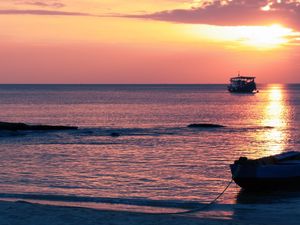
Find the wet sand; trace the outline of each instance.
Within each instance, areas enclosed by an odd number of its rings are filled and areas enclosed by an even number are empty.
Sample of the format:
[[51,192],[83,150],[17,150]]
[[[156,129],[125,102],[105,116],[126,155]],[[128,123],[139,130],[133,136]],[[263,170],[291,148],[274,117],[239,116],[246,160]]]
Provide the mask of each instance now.
[[0,201],[0,225],[62,225],[66,224],[79,225],[97,225],[101,224],[110,225],[165,225],[202,225],[243,224],[251,224],[243,221],[234,221],[222,219],[216,219],[200,218],[192,214],[186,215],[162,215],[147,213],[142,213],[118,211],[99,210],[79,207],[69,207],[35,204],[24,202],[10,202]]

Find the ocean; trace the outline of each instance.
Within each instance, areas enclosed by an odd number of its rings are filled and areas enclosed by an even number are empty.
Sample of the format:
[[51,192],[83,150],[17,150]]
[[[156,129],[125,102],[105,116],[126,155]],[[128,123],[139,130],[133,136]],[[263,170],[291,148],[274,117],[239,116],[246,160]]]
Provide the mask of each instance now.
[[[192,209],[213,200],[224,188],[231,179],[229,164],[241,156],[252,158],[266,156],[292,150],[300,150],[300,85],[296,84],[258,84],[259,94],[232,94],[226,91],[226,85],[0,85],[0,121],[34,124],[61,125],[79,126],[79,130],[57,131],[0,131],[0,199],[24,199],[28,201],[57,203],[67,205],[77,204],[93,207],[111,208],[130,207],[143,211],[144,207],[166,211],[171,210]],[[219,201],[219,211],[224,211],[223,215],[229,217],[237,213],[233,208],[237,205],[250,202],[256,205],[277,201],[299,206],[300,194],[276,193],[281,197],[247,196],[233,183]],[[207,123],[223,125],[219,128],[187,128],[191,123]]]

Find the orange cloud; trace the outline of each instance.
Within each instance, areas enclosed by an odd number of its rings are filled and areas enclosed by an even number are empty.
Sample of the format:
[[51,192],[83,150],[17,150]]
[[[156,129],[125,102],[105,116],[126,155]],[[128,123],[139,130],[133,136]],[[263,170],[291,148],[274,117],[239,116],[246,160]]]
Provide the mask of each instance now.
[[125,15],[125,17],[150,19],[182,23],[191,23],[215,25],[228,26],[255,25],[268,25],[274,23],[278,23],[300,30],[300,2],[297,0],[253,0],[249,1],[241,0],[217,0],[213,1],[205,1],[198,7],[193,7],[189,9],[178,9],[158,12],[150,14],[130,15]]

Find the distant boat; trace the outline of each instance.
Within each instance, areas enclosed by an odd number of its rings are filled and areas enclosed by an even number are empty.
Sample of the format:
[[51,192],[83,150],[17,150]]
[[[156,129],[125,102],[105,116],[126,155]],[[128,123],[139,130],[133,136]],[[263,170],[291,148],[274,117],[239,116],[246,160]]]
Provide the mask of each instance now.
[[241,157],[241,158],[230,165],[233,180],[237,184],[244,189],[263,190],[272,190],[278,188],[293,188],[297,187],[300,188],[300,152],[292,151],[275,155],[252,160],[245,157]]
[[233,77],[230,79],[230,83],[228,86],[228,91],[234,93],[249,93],[258,92],[257,87],[256,89],[255,77],[247,76],[240,76],[240,73],[237,77]]

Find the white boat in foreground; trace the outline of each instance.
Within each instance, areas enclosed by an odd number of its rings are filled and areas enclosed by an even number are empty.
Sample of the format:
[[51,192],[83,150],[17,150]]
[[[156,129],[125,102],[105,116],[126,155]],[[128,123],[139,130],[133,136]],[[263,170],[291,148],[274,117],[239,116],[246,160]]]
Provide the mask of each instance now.
[[300,152],[290,151],[291,152],[286,152],[276,155],[255,159],[248,159],[245,157],[241,157],[232,164],[230,166],[232,177],[236,184],[237,184],[244,189],[267,190],[271,190],[275,188],[293,188],[300,187]]

